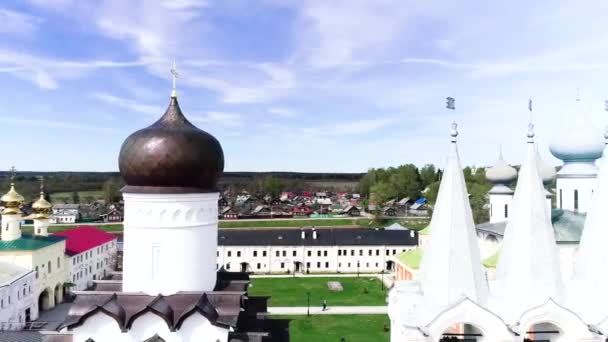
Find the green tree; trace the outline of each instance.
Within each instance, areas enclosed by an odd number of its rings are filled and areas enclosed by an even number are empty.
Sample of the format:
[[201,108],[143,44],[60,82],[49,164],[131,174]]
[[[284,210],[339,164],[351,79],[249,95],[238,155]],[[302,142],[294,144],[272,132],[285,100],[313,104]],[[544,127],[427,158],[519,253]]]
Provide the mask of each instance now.
[[395,197],[404,198],[402,197],[418,198],[422,189],[419,172],[416,166],[412,164],[406,164],[394,169],[390,178],[390,184],[394,187],[396,192]]
[[102,190],[103,192],[103,198],[105,202],[107,205],[119,201],[121,196],[120,195],[119,186],[117,182],[112,179],[107,179],[103,184]]
[[438,176],[437,171],[434,165],[432,164],[427,164],[421,168],[420,171],[420,177],[423,189],[427,187],[438,180]]
[[273,198],[278,198],[280,194],[283,190],[285,185],[282,180],[279,179],[274,177],[267,177],[264,181],[264,193],[268,194]]
[[72,200],[74,204],[79,204],[80,202],[80,197],[78,192],[76,191],[75,190],[72,194]]

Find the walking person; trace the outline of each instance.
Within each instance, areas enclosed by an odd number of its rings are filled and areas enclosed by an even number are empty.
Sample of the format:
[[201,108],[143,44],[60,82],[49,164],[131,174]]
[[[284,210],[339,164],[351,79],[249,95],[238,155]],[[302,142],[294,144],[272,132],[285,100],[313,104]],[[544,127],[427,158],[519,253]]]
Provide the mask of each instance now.
[[323,300],[322,305],[322,311],[326,311],[327,309],[327,304],[326,300]]

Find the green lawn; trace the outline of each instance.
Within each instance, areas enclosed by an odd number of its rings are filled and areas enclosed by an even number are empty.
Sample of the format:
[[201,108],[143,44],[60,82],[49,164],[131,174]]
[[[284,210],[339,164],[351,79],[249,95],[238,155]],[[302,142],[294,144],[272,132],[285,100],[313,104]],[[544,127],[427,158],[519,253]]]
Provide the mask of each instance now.
[[[376,306],[387,305],[385,300],[387,292],[381,290],[381,283],[377,278],[360,277],[300,277],[296,278],[252,278],[252,286],[249,287],[248,293],[253,296],[271,296],[269,302],[269,306],[307,306],[307,292],[311,293],[310,300],[311,306],[320,306],[323,300],[327,301],[328,306]],[[328,289],[326,285],[328,281],[340,281],[344,290],[340,292],[333,292]],[[368,293],[364,292],[366,288]]]
[[[103,191],[78,191],[79,198],[81,203],[87,203],[89,199],[99,200],[103,198]],[[72,203],[73,201],[73,192],[59,192],[57,193],[53,193],[50,195],[52,203],[65,203],[63,202]]]
[[[123,232],[123,224],[100,225],[96,225],[95,223],[82,223],[79,225],[91,225],[108,232]],[[53,233],[60,232],[65,230],[72,229],[77,227],[77,225],[68,226],[58,225],[50,225],[48,229],[49,233]],[[23,232],[29,233],[33,233],[33,225],[23,225],[22,228]]]
[[291,319],[289,326],[290,338],[290,342],[340,342],[342,337],[347,342],[388,342],[390,339],[390,331],[384,331],[384,327],[390,327],[390,322],[388,316],[384,315],[314,315],[310,317],[302,316],[272,316],[273,319]]
[[[365,228],[370,226],[370,219],[360,218],[349,218],[345,219],[321,219],[317,220],[305,219],[281,220],[247,221],[249,220],[234,220],[220,221],[218,225],[220,229],[235,228],[266,228],[289,227],[332,227],[357,226]],[[108,225],[97,225],[94,223],[80,223],[83,225],[95,225],[103,230],[115,232],[124,230],[121,223]],[[57,232],[72,228],[75,226],[51,225],[48,232]],[[427,226],[428,222],[418,222],[414,223],[405,223],[406,226],[416,230]],[[31,226],[24,226],[25,230],[32,229]],[[385,224],[381,226],[386,226],[392,222]]]

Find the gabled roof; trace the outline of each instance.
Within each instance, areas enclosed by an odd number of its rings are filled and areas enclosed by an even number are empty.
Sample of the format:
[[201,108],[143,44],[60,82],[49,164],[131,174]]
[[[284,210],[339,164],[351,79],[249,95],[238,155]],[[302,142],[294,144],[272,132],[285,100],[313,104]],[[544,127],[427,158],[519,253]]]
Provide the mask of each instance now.
[[53,209],[79,209],[80,207],[80,205],[78,204],[55,204],[53,207]]
[[92,226],[79,226],[79,227],[53,234],[53,236],[62,237],[66,238],[66,254],[70,256],[76,255],[118,238],[117,236]]
[[0,261],[0,287],[11,284],[16,280],[21,278],[29,273],[33,272],[32,271],[21,267],[9,262],[4,262]]

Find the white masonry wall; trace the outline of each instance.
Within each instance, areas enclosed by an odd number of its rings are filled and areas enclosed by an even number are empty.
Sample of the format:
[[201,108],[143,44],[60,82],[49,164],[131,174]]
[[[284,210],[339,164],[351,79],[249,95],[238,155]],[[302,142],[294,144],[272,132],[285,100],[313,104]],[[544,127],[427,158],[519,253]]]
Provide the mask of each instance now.
[[102,279],[114,269],[113,264],[115,260],[117,249],[117,239],[113,240],[78,254],[69,257],[68,261],[69,267],[69,280],[76,285],[72,290],[82,291],[92,284],[93,280],[97,280]]
[[376,273],[389,270],[388,266],[392,265],[391,256],[415,248],[415,245],[375,246],[362,245],[352,246],[286,246],[218,246],[217,257],[217,268],[222,266],[228,271],[234,272],[273,273],[292,273],[296,271],[302,273],[353,273],[359,272],[364,273]]
[[216,282],[217,227],[218,221],[218,193],[178,194],[145,194],[123,193],[125,203],[124,224],[123,289],[127,293],[142,291],[150,295],[169,295],[181,291],[212,291]]
[[86,342],[89,338],[95,341],[128,342],[138,342],[146,340],[157,334],[167,342],[186,342],[195,341],[228,342],[228,329],[216,326],[210,323],[206,318],[199,314],[195,313],[188,317],[182,324],[179,330],[172,332],[168,328],[167,323],[158,316],[152,313],[146,313],[136,319],[130,329],[126,333],[121,332],[117,323],[113,318],[102,312],[98,312],[84,322],[82,326],[76,327],[73,331],[73,342]]
[[[490,211],[490,223],[502,222],[507,220],[510,214],[512,201],[513,201],[513,193],[503,194],[497,194],[489,193]],[[505,205],[507,209],[505,212]]]
[[[575,178],[573,177],[561,177],[558,175],[556,182],[556,207],[564,210],[577,211],[580,213],[586,213],[590,208],[594,190],[595,190],[597,181],[596,177]],[[575,190],[578,190],[578,209],[575,209]]]
[[22,329],[26,321],[26,311],[29,309],[30,320],[32,320],[38,317],[38,312],[37,299],[35,296],[35,273],[30,271],[19,276],[8,283],[0,285],[0,330],[17,330]]

